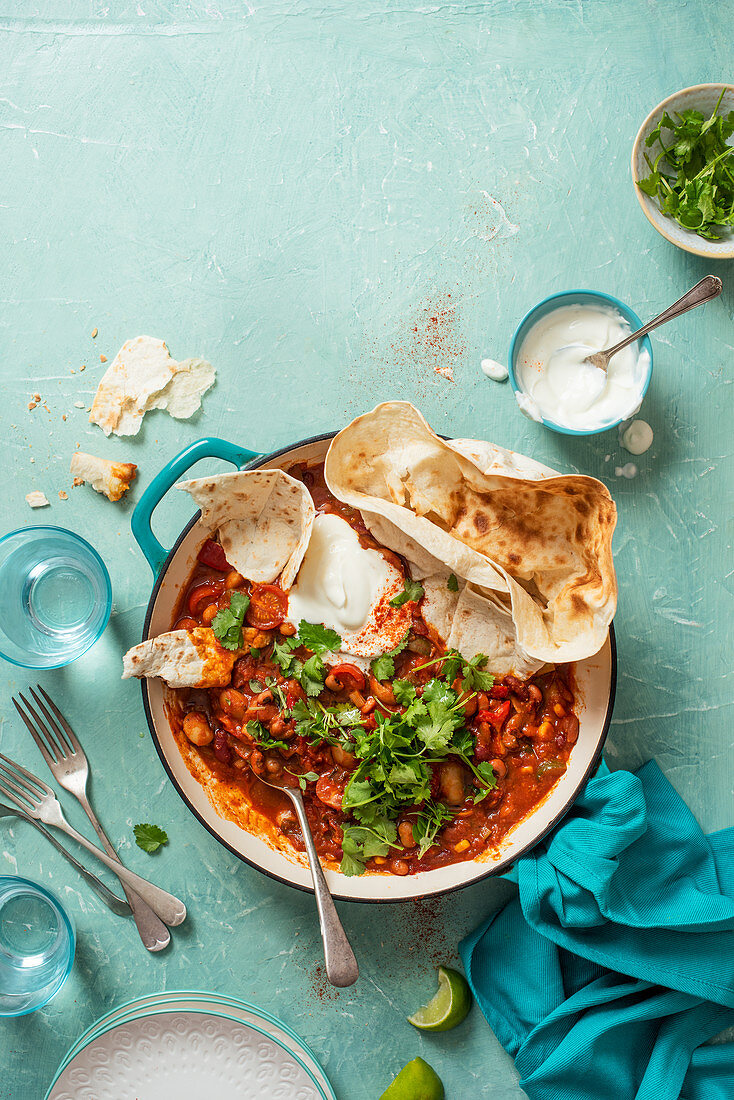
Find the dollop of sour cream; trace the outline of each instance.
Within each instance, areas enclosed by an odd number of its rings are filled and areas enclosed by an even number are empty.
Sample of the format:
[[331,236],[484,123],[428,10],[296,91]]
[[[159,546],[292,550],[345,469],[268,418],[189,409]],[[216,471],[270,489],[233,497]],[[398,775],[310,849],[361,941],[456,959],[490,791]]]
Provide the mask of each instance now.
[[543,418],[564,427],[582,431],[600,429],[632,416],[641,405],[643,385],[650,365],[649,353],[636,343],[616,354],[610,361],[607,373],[583,361],[585,357],[614,345],[630,334],[630,327],[618,312],[595,305],[578,304],[562,307],[549,313],[530,328],[519,349],[516,374],[519,385],[535,404]]
[[508,368],[503,364],[488,358],[483,358],[480,365],[483,372],[487,377],[495,381],[501,382],[508,378]]
[[362,547],[356,532],[342,517],[325,512],[316,516],[308,547],[294,584],[289,593],[288,619],[296,625],[302,620],[323,624],[337,631],[342,637],[342,651],[368,657],[387,652],[400,642],[409,627],[411,615],[408,607],[392,608],[389,601],[404,589],[404,575],[376,550]]
[[620,426],[620,443],[628,452],[634,455],[644,454],[651,446],[654,438],[653,431],[649,424],[643,420],[633,420],[630,424]]

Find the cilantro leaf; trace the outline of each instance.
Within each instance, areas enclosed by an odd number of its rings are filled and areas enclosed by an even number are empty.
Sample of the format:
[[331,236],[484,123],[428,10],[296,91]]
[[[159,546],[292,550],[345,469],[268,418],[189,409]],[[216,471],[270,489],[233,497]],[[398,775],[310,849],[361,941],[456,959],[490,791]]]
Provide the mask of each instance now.
[[168,843],[168,835],[163,829],[156,825],[148,823],[141,823],[134,826],[134,833],[137,845],[146,852],[153,853],[162,846]]
[[397,847],[397,828],[394,822],[384,819],[369,825],[343,826],[342,850],[343,854],[340,869],[345,875],[360,875],[363,871],[367,860],[376,856],[384,857],[388,855],[391,847]]
[[298,645],[298,640],[294,637],[282,637],[279,639],[276,637],[273,643],[273,647],[271,659],[273,663],[278,665],[285,676],[291,676],[298,675],[302,663],[294,656],[293,651]]
[[734,148],[726,144],[734,129],[734,111],[724,117],[718,113],[725,90],[722,86],[722,92],[710,117],[706,120],[701,112],[689,109],[671,116],[666,112],[644,142],[649,150],[657,143],[660,147],[653,163],[645,153],[650,175],[636,182],[641,191],[657,200],[663,214],[706,239],[720,240],[719,227],[731,228],[734,224]]
[[488,660],[484,654],[478,653],[470,660],[464,663],[462,687],[465,691],[490,691],[494,684],[494,676],[484,670]]
[[458,580],[455,574],[451,573],[447,580],[447,586],[448,590],[454,592],[458,592],[459,587]]
[[315,654],[304,663],[298,676],[299,682],[308,696],[316,696],[320,694],[323,689],[326,671],[323,661],[319,655]]
[[395,674],[395,667],[393,658],[402,652],[407,645],[410,638],[410,631],[408,630],[402,640],[392,649],[374,659],[371,663],[371,670],[376,679],[383,681],[392,678]]
[[386,653],[374,659],[370,665],[371,670],[376,679],[380,681],[384,681],[389,679],[395,675],[395,667],[393,658]]
[[273,739],[262,723],[255,720],[249,720],[246,725],[247,731],[260,749],[268,749],[287,750],[288,746],[285,742]]
[[301,619],[298,630],[299,643],[312,652],[319,655],[328,652],[337,652],[341,648],[342,640],[340,636],[336,631],[321,624],[312,624]]
[[243,647],[243,637],[242,628],[245,614],[250,602],[249,596],[235,590],[231,594],[229,607],[218,611],[211,623],[213,632],[223,647],[230,650],[234,650]]
[[403,706],[408,706],[416,699],[416,689],[414,684],[407,680],[401,679],[393,681],[392,685],[393,693],[397,703]]
[[417,602],[424,594],[424,589],[418,582],[406,577],[403,591],[390,600],[390,605],[396,608],[403,606],[406,602]]
[[316,782],[319,778],[318,774],[311,771],[303,773],[296,773],[291,771],[287,767],[285,770],[295,777],[298,781],[301,791],[306,791],[307,782]]
[[422,858],[437,839],[437,834],[445,824],[453,818],[454,812],[446,805],[432,800],[428,800],[417,815],[411,819],[413,837],[418,847],[418,859]]

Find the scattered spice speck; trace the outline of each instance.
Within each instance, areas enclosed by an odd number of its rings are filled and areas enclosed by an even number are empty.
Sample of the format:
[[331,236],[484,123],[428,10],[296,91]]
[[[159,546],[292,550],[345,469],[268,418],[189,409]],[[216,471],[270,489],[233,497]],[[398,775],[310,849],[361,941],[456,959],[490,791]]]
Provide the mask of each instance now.
[[86,364],[82,364],[79,369],[80,369],[80,372],[86,370]]
[[32,401],[28,403],[28,410],[30,411],[34,410],[37,406],[38,402],[34,401]]
[[107,362],[107,358],[105,355],[101,354],[100,357],[100,362],[103,363]]
[[92,339],[96,338],[96,337],[98,333],[98,329],[95,327],[92,332],[91,335]]

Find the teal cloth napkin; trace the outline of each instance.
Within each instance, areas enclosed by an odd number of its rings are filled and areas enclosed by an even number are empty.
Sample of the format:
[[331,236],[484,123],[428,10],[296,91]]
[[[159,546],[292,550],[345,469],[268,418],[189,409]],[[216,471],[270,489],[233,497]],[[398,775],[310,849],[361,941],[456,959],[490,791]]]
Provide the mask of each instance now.
[[520,895],[460,943],[460,953],[476,999],[496,1035],[515,1060],[521,1083],[531,1100],[707,1100],[734,1099],[734,1043],[701,1045],[734,1023],[734,827],[705,837],[690,811],[653,761],[636,773],[602,771],[590,781],[559,829],[514,865]]

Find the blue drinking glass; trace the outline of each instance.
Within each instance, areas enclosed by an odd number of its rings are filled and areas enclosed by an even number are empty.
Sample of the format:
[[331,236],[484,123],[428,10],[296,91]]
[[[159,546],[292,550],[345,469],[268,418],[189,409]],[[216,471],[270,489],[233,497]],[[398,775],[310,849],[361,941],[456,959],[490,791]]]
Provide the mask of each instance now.
[[109,619],[112,601],[110,578],[103,561],[91,545],[73,532],[53,526],[34,526],[12,532],[0,539],[0,655],[14,664],[29,668],[44,669],[60,667],[78,658],[100,637]]
[[21,1016],[42,1007],[57,993],[70,973],[75,953],[75,932],[70,918],[57,898],[43,887],[23,878],[15,876],[0,876],[0,1016]]

